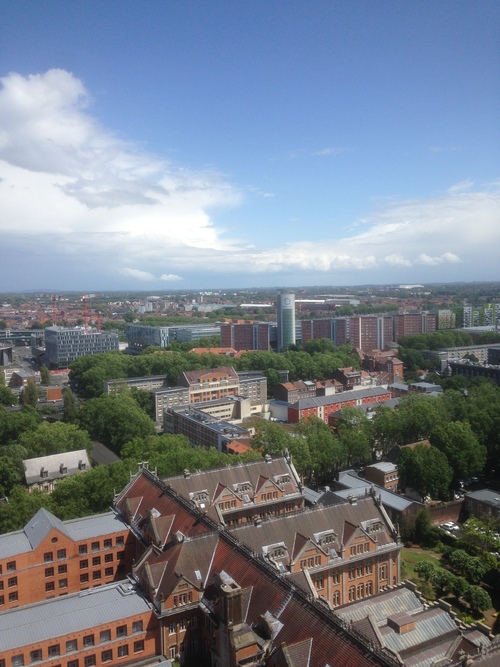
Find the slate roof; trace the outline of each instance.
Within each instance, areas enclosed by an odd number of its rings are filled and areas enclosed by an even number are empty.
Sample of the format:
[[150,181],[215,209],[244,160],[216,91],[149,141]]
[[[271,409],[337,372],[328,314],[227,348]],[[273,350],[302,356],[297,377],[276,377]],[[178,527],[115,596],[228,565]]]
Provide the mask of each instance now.
[[[179,500],[165,493],[163,484],[147,471],[142,469],[129,483],[115,499],[115,505],[122,515],[130,524],[134,530],[139,530],[143,535],[149,528],[151,514],[155,517],[174,517],[168,528],[164,523],[163,528],[169,530],[168,534],[162,533],[162,537],[166,540],[170,536],[179,532],[186,536],[192,536],[202,534],[209,530],[199,519],[198,513],[191,510]],[[127,506],[133,508],[133,512],[130,516],[127,511]]]
[[231,379],[238,380],[238,375],[233,367],[218,367],[218,368],[187,371],[183,372],[179,378],[178,384],[184,385],[186,382],[188,386],[199,382],[202,377],[213,375],[213,374],[218,375],[223,374],[229,376]]
[[[265,547],[282,543],[286,546],[290,560],[297,558],[305,545],[309,540],[327,552],[334,549],[337,554],[357,531],[359,526],[366,526],[372,522],[378,522],[384,525],[384,530],[377,532],[377,550],[395,543],[385,519],[373,498],[369,496],[354,504],[347,502],[326,507],[318,507],[302,512],[267,520],[257,526],[251,525],[231,528],[231,534],[249,547],[259,555],[267,554]],[[335,541],[324,546],[320,545],[322,533],[335,532]]]
[[[25,471],[25,478],[28,485],[55,480],[62,479],[79,472],[90,469],[90,462],[88,456],[87,451],[84,449],[23,460],[23,464]],[[46,477],[42,475],[42,470],[47,473]]]
[[302,410],[355,400],[365,398],[382,396],[387,394],[388,390],[378,387],[373,388],[368,388],[344,392],[337,394],[325,396],[307,398],[301,399],[289,406],[296,409]]
[[254,492],[256,493],[264,481],[268,479],[272,480],[276,477],[283,475],[289,475],[291,482],[284,487],[285,495],[295,496],[301,494],[298,482],[294,471],[285,458],[274,458],[267,461],[257,461],[239,465],[222,468],[196,472],[192,472],[187,475],[173,477],[163,480],[184,498],[191,499],[191,494],[207,489],[211,502],[215,501],[216,490],[220,486],[236,489],[237,485],[245,482],[249,482]]
[[94,537],[109,535],[124,531],[127,527],[115,513],[111,512],[62,522],[56,517],[44,508],[41,508],[26,525],[23,530],[13,532],[0,535],[0,559],[7,558],[34,550],[54,528],[76,542],[90,539]]
[[[440,658],[458,656],[459,647],[465,648],[466,652],[472,655],[479,653],[482,647],[486,649],[491,643],[485,635],[474,629],[464,629],[447,611],[436,604],[430,607],[423,603],[416,593],[405,587],[400,587],[354,603],[337,608],[334,613],[376,645],[398,655],[405,667],[429,667]],[[414,625],[405,632],[397,632],[390,619],[405,626],[406,621]]]
[[149,611],[151,607],[141,594],[127,580],[91,589],[75,594],[64,596],[34,604],[13,609],[0,614],[0,643],[4,652],[21,647],[32,645],[76,633],[120,620]]

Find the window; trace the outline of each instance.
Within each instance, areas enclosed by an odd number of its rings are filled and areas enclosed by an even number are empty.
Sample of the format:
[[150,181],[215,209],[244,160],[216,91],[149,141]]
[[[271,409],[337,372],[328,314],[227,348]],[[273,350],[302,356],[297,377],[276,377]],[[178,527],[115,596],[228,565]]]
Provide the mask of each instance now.
[[353,586],[352,585],[349,589],[348,596],[349,594],[349,600],[350,602],[355,600],[355,587]]
[[190,627],[193,628],[197,628],[197,617],[195,616],[193,616],[190,621]]
[[372,582],[367,582],[366,585],[366,595],[368,596],[372,595],[373,591],[373,587]]
[[184,631],[186,628],[186,619],[182,618],[179,623],[179,627],[180,631]]
[[91,545],[91,550],[94,551],[98,551],[100,548],[100,544],[97,540],[97,542],[92,542]]
[[356,547],[354,546],[355,547],[351,547],[350,552],[351,556],[357,555],[356,554]]
[[322,577],[319,578],[315,580],[315,585],[317,590],[322,590],[324,587],[324,578]]
[[379,576],[380,580],[387,580],[387,565],[381,565],[379,571]]
[[360,554],[363,552],[363,546],[362,544],[358,544],[357,547],[357,553]]
[[365,565],[366,574],[372,574],[372,564],[373,563],[369,562],[365,564]]
[[176,658],[177,650],[177,646],[175,645],[173,645],[169,647],[169,659],[171,660],[175,660]]
[[4,588],[4,582],[2,581],[0,581],[0,590],[3,590]]
[[94,635],[92,634],[83,637],[83,646],[85,647],[94,646]]
[[52,582],[48,582],[45,584],[45,588],[46,592],[54,591],[55,589],[55,584],[52,580]]
[[18,600],[18,593],[17,591],[15,592],[11,592],[9,595],[9,602],[14,602]]
[[341,592],[337,591],[333,593],[332,600],[332,604],[333,606],[337,606],[340,605],[340,593]]
[[116,637],[122,637],[127,636],[127,626],[125,625],[121,625],[123,626],[118,626],[116,629]]
[[67,573],[67,565],[65,564],[58,566],[58,574],[62,574]]
[[117,650],[118,657],[123,657],[128,656],[129,652],[128,644],[123,646],[119,646]]
[[24,656],[22,655],[16,655],[18,656],[13,656],[11,659],[12,667],[22,667],[24,664]]
[[88,573],[85,573],[80,575],[80,583],[85,583],[89,581],[89,577]]
[[[68,653],[76,651],[78,649],[77,640],[73,639],[74,640],[70,640],[66,641],[66,652]],[[68,667],[69,667],[69,663],[68,662]]]
[[61,645],[57,644],[48,647],[48,656],[50,657],[59,656],[60,654],[60,646]]
[[44,555],[44,562],[51,562],[53,559],[53,552],[45,552]]
[[335,584],[339,584],[340,582],[340,573],[338,572],[336,572],[332,574],[332,583]]
[[104,542],[104,548],[107,549],[112,548],[112,540],[110,539],[105,539]]
[[360,599],[364,598],[364,584],[359,584],[357,587],[357,598]]
[[64,579],[60,579],[58,583],[58,587],[61,589],[62,588],[67,588],[68,586],[68,581],[65,577]]
[[110,554],[105,554],[104,561],[106,563],[113,562],[113,553],[108,553]]
[[79,660],[77,659],[72,660],[68,661],[67,666],[68,667],[79,667]]
[[87,554],[87,545],[80,545],[79,548],[79,555],[82,555]]
[[170,622],[169,627],[169,634],[174,634],[176,631],[176,623],[174,622]]
[[5,601],[5,599],[3,595],[1,596],[0,597],[0,605],[4,605]]
[[104,630],[100,632],[100,643],[104,643],[110,641],[111,641],[111,630],[107,629],[109,630]]
[[134,621],[132,625],[132,631],[133,633],[142,632],[143,630],[143,621],[141,620],[137,620],[139,621]]
[[101,660],[103,663],[111,661],[113,658],[113,653],[111,649],[107,649],[109,650],[102,651],[101,654]]
[[109,568],[105,568],[105,575],[106,577],[110,577],[113,576],[113,567],[107,567]]
[[125,552],[124,551],[120,551],[118,552],[117,553],[117,560],[123,560],[125,556]]
[[11,561],[6,564],[6,571],[12,571],[16,570],[16,561]]
[[88,560],[81,560],[80,563],[80,569],[83,569],[88,568]]
[[124,538],[123,536],[119,536],[118,538],[117,536],[115,543],[117,547],[120,546],[124,546]]
[[135,653],[142,651],[144,651],[144,640],[137,640],[139,641],[135,641],[133,646],[134,652]]
[[101,572],[99,569],[98,571],[94,571],[92,574],[92,578],[93,580],[97,580],[101,579]]
[[57,559],[62,559],[66,558],[66,549],[61,549],[57,551]]
[[17,578],[18,577],[12,577],[8,579],[8,587],[13,587],[17,586],[18,581]]
[[99,566],[101,563],[101,558],[98,556],[92,558],[92,565],[95,566]]
[[355,569],[354,567],[350,567],[348,571],[348,578],[351,579],[355,578]]
[[38,662],[42,660],[42,651],[41,649],[37,649],[30,652],[30,661],[31,663]]
[[94,667],[96,664],[96,656],[94,655],[89,655],[84,658],[84,663],[85,667]]
[[48,568],[45,568],[45,577],[53,577],[54,575],[54,568],[52,567]]

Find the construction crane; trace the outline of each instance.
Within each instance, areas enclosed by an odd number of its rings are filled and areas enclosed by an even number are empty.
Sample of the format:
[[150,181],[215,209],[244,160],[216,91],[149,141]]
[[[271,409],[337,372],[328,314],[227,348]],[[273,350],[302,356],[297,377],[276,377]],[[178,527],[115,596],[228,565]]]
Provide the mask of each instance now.
[[96,296],[94,295],[96,294],[89,294],[81,297],[82,302],[83,300],[84,308],[84,319],[85,331],[88,332],[89,319],[88,304],[88,300]]

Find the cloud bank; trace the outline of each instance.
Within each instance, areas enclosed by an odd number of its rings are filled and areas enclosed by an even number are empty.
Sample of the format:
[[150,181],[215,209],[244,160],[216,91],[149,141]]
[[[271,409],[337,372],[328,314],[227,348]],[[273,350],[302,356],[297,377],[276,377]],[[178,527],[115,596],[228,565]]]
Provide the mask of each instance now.
[[[335,283],[336,275],[351,276],[351,282],[403,281],[419,275],[419,281],[474,279],[474,271],[483,272],[476,279],[493,279],[498,264],[497,249],[500,245],[500,184],[477,188],[468,177],[434,198],[396,201],[353,222],[352,233],[339,233],[333,218],[327,234],[315,227],[314,202],[311,202],[311,221],[304,220],[302,238],[274,247],[266,247],[266,234],[256,225],[251,245],[233,237],[216,222],[218,212],[248,205],[243,192],[219,174],[202,170],[195,172],[148,153],[101,126],[91,113],[92,101],[82,82],[67,70],[55,69],[26,77],[13,73],[0,79],[0,231],[3,249],[0,258],[5,269],[23,276],[33,272],[32,288],[38,287],[35,268],[40,258],[50,256],[44,275],[45,282],[53,276],[53,285],[65,284],[60,272],[72,266],[106,284],[120,276],[121,285],[182,284],[201,276],[241,276],[241,283],[257,284],[255,276],[273,275],[296,275],[295,284],[306,284],[309,277]],[[345,149],[325,148],[316,155],[333,155]],[[245,196],[254,196],[248,187]]]

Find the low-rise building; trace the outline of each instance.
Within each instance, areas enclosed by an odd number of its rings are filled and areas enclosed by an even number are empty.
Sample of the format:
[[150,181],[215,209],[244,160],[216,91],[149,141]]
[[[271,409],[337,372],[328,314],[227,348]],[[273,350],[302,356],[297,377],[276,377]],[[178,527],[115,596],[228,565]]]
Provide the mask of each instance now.
[[378,387],[344,392],[338,394],[313,398],[302,399],[289,406],[288,411],[288,423],[298,423],[301,419],[305,419],[312,415],[328,423],[329,415],[334,413],[342,409],[347,406],[357,407],[362,405],[371,404],[375,405],[391,399],[391,393],[382,387]]
[[49,493],[53,491],[58,481],[73,475],[90,469],[90,463],[87,451],[85,449],[72,451],[41,457],[34,458],[23,460],[24,471],[26,484],[30,493],[34,491],[43,491]]
[[467,516],[474,516],[478,518],[488,517],[492,517],[496,519],[500,519],[500,493],[489,489],[480,489],[480,490],[469,492],[465,494],[464,503],[464,510]]
[[366,466],[364,475],[366,480],[375,484],[389,491],[397,492],[399,478],[397,465],[390,462],[377,462],[377,463]]

